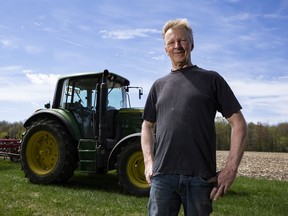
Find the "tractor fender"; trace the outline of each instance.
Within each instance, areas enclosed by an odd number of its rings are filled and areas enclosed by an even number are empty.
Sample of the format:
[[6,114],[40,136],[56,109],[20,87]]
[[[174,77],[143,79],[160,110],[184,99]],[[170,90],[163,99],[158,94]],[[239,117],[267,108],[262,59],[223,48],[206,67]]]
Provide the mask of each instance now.
[[41,109],[39,110],[38,110],[30,117],[24,122],[24,126],[25,128],[29,127],[32,123],[38,120],[46,118],[51,118],[59,120],[67,129],[72,137],[74,139],[78,141],[81,137],[80,131],[78,127],[77,123],[74,117],[71,113],[64,111],[66,110],[60,109]]
[[108,159],[107,170],[110,170],[115,169],[115,164],[117,160],[117,156],[123,147],[136,140],[139,139],[139,143],[141,138],[141,134],[140,132],[138,133],[131,134],[123,138],[119,141],[118,142],[114,147],[111,152]]

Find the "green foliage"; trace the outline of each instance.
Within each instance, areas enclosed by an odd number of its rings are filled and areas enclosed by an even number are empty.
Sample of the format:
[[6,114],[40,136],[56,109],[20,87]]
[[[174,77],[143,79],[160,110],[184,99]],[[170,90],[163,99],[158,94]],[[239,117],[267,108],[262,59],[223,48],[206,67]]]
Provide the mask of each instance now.
[[218,150],[229,150],[230,148],[230,139],[231,129],[227,121],[223,118],[217,118],[216,122],[215,120],[216,134],[216,145]]
[[[288,152],[288,123],[280,123],[277,125],[272,125],[272,126],[265,124],[259,123],[255,124],[250,122],[247,126],[246,149],[248,151],[271,152]],[[217,146],[217,150],[229,150],[230,146],[230,133],[231,131],[230,126],[226,120],[222,118],[218,117],[215,122],[216,132],[217,138],[216,142]]]
[[25,128],[23,126],[23,122],[18,122],[10,123],[6,121],[0,121],[0,139],[9,138],[15,138],[20,139],[22,138],[22,134],[25,130]]
[[[12,216],[17,215],[25,216],[32,215],[71,215],[76,216],[103,215],[116,216],[129,215],[134,216],[147,215],[147,209],[148,197],[142,198],[127,195],[122,193],[117,184],[117,179],[114,172],[104,175],[97,175],[93,176],[77,173],[67,185],[38,185],[32,184],[24,177],[19,164],[0,158],[0,171],[1,175],[0,182],[1,187],[0,194],[0,215]],[[235,216],[250,215],[257,216],[268,215],[283,216],[287,214],[288,208],[286,199],[288,192],[288,182],[284,181],[258,180],[245,177],[237,177],[234,183],[226,195],[217,201],[213,202],[214,216],[221,215],[231,215]],[[182,209],[180,215],[184,215]]]

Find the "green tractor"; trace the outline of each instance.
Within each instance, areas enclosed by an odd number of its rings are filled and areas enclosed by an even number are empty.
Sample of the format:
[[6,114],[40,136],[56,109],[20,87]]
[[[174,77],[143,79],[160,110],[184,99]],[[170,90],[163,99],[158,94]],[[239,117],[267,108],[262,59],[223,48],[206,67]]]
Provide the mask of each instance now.
[[23,136],[20,153],[21,159],[21,167],[24,172],[26,177],[33,183],[42,184],[65,183],[73,176],[74,172],[78,167],[81,172],[92,173],[105,173],[111,170],[116,170],[119,183],[123,188],[125,192],[138,196],[144,196],[148,195],[150,188],[145,179],[144,172],[144,162],[140,144],[141,118],[143,109],[137,108],[130,108],[130,100],[128,92],[130,88],[137,88],[139,91],[139,100],[143,92],[141,87],[130,87],[128,80],[114,73],[105,70],[101,73],[90,73],[67,76],[59,78],[56,88],[52,106],[50,109],[50,104],[45,105],[46,109],[41,109],[35,112],[24,124],[26,131]]

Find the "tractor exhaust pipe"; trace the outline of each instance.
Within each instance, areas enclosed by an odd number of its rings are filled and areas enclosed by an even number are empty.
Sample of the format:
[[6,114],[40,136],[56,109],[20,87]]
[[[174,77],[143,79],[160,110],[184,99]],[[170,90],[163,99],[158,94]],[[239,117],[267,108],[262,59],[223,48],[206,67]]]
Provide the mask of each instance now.
[[107,134],[106,115],[107,104],[108,96],[107,78],[109,75],[109,71],[106,69],[105,69],[102,76],[102,82],[100,85],[100,100],[99,119],[99,135],[98,139],[100,146],[106,148],[106,138]]

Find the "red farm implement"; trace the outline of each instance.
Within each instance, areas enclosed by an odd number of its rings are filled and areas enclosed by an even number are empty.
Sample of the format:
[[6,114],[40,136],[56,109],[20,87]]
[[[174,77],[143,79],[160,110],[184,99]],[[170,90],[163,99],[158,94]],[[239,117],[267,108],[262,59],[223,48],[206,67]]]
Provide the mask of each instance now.
[[15,161],[16,162],[20,160],[20,148],[21,140],[17,139],[0,139],[0,156],[4,157],[4,159],[9,158],[10,158],[11,161]]

